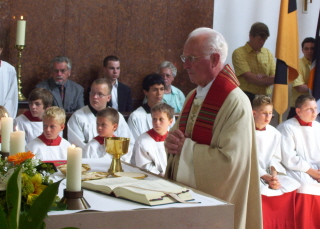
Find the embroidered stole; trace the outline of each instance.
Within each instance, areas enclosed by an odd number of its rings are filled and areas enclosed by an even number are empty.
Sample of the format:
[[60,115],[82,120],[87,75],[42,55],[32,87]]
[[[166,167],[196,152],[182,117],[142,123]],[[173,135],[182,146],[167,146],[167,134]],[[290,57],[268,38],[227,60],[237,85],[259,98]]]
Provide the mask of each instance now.
[[[194,126],[191,139],[196,142],[200,144],[205,144],[209,145],[211,141],[212,137],[212,131],[216,117],[220,109],[230,92],[240,85],[239,81],[233,71],[229,65],[226,65],[217,76],[207,94],[203,102],[200,110],[196,120]],[[185,134],[188,119],[193,103],[194,99],[196,95],[196,89],[187,102],[181,114],[179,125],[179,129]]]

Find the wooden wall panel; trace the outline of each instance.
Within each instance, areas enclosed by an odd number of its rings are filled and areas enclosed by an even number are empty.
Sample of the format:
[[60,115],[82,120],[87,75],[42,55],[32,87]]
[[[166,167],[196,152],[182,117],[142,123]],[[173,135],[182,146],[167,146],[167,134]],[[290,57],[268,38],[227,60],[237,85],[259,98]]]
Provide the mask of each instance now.
[[14,47],[16,32],[16,18],[23,15],[27,21],[26,48],[23,52],[23,66],[22,73],[23,93],[26,97],[38,82],[50,77],[49,61],[57,55],[66,55],[73,61],[73,67],[70,79],[87,88],[95,78],[102,76],[102,60],[108,55],[115,55],[119,57],[121,62],[121,72],[120,81],[131,87],[134,100],[138,101],[142,100],[143,96],[141,83],[144,76],[156,71],[157,65],[164,60],[168,60],[174,63],[178,69],[178,75],[173,84],[178,87],[186,94],[195,86],[190,83],[179,56],[182,54],[183,46],[188,34],[197,27],[212,27],[213,9],[213,0],[205,0],[97,0],[93,1],[85,0],[66,0],[44,1],[22,0],[8,0],[0,2],[0,39],[6,40],[7,46],[1,58],[16,66],[17,62],[17,51]]

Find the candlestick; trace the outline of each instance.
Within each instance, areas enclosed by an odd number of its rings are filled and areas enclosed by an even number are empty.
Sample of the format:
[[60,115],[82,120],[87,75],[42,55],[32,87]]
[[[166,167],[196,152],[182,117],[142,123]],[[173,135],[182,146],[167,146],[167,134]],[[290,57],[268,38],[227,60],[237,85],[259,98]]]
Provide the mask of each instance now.
[[26,27],[26,22],[27,21],[23,20],[23,16],[21,16],[21,20],[17,20],[17,26],[16,41],[16,45],[25,45],[25,41]]
[[66,190],[69,191],[78,192],[76,191],[81,191],[81,185],[82,165],[82,149],[73,145],[67,148],[67,179]]
[[18,89],[18,99],[19,101],[23,101],[27,99],[23,96],[23,95],[21,91],[22,88],[21,83],[22,73],[21,75],[22,63],[22,52],[25,47],[25,45],[15,45],[15,48],[18,49],[18,63],[17,67]]
[[17,154],[15,153],[25,152],[25,132],[23,131],[18,131],[17,129],[17,131],[10,133],[10,155]]
[[1,119],[1,138],[2,136],[1,151],[4,152],[9,152],[10,150],[10,133],[13,132],[13,118],[8,116],[6,113],[4,118],[3,116]]

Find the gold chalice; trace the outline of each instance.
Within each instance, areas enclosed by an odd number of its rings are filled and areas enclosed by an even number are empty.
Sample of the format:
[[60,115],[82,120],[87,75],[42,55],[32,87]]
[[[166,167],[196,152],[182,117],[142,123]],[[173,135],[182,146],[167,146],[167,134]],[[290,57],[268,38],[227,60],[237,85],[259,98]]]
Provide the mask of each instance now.
[[106,137],[104,143],[106,152],[111,155],[112,155],[113,159],[109,169],[108,172],[109,173],[112,175],[117,172],[123,172],[120,159],[122,155],[128,153],[130,138],[114,137]]

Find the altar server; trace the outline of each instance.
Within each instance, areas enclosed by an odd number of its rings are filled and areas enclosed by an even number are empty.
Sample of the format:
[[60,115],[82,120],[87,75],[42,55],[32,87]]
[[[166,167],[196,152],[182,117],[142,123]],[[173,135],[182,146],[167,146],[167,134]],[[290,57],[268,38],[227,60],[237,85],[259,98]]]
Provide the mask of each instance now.
[[[161,102],[164,94],[164,88],[165,84],[163,79],[161,75],[157,74],[151,74],[146,76],[143,80],[143,91],[147,99],[147,103],[144,104],[131,113],[128,119],[128,124],[134,139],[136,140],[139,136],[152,128],[151,108],[157,104]],[[173,118],[173,123],[168,129],[168,130],[174,125],[175,121]]]
[[[97,121],[96,121],[98,136],[94,137],[84,148],[83,153],[83,158],[108,158],[111,164],[111,155],[109,155],[106,151],[104,144],[104,138],[109,137],[116,137],[114,134],[118,127],[119,119],[119,113],[113,108],[106,108],[104,109],[99,111],[96,116],[97,117]],[[123,159],[127,156],[125,155],[120,159]]]
[[301,183],[301,187],[297,190],[296,207],[296,228],[303,229],[320,228],[320,218],[318,214],[320,210],[320,141],[320,124],[315,120],[318,114],[316,101],[314,97],[310,95],[302,95],[297,98],[295,104],[297,116],[288,120],[278,126],[278,130],[282,133],[282,162],[285,166],[287,170],[287,174]]
[[[8,112],[8,116],[15,118],[17,113],[18,107],[18,88],[16,71],[14,67],[6,61],[0,60],[0,83],[1,87],[0,94],[0,105],[5,106]],[[5,43],[0,40],[0,56],[4,48],[4,44]]]
[[26,151],[30,151],[34,153],[37,159],[44,160],[52,160],[67,159],[67,147],[72,146],[68,141],[64,139],[59,136],[60,131],[64,130],[66,117],[65,113],[63,109],[55,106],[46,109],[44,113],[42,118],[43,122],[43,133],[35,139],[26,145]]
[[257,95],[252,104],[256,131],[256,139],[259,162],[260,189],[262,197],[262,208],[264,229],[285,228],[295,228],[295,219],[294,215],[296,190],[300,185],[300,183],[290,177],[286,176],[285,168],[281,164],[281,135],[279,131],[269,124],[272,118],[273,106],[271,98],[265,95]]
[[169,105],[165,103],[159,103],[151,109],[152,122],[153,128],[139,136],[135,143],[134,150],[134,157],[132,157],[132,164],[136,164],[135,165],[153,173],[163,176],[165,172],[167,163],[167,158],[164,146],[164,140],[166,139],[168,132],[168,127],[172,124],[174,116],[174,109]]
[[[74,144],[79,147],[84,148],[86,144],[98,135],[96,121],[96,116],[98,112],[106,107],[107,103],[111,98],[111,92],[112,86],[108,79],[100,78],[95,80],[92,84],[89,98],[90,102],[89,105],[83,107],[75,112],[70,118],[67,124],[68,126],[68,139],[70,143]],[[130,162],[132,150],[134,144],[132,136],[129,128],[122,114],[118,112],[119,116],[119,122],[117,130],[115,131],[115,135],[118,137],[130,138],[130,145],[128,154],[126,162]]]
[[[31,141],[39,136],[43,131],[43,127],[42,116],[44,112],[48,107],[52,106],[53,98],[51,93],[47,89],[41,88],[35,88],[30,94],[28,99],[29,105],[29,110],[20,115],[16,118],[14,122],[14,126],[17,126],[20,131],[25,131],[25,136],[27,145]],[[62,136],[62,132],[60,132],[60,136]]]

